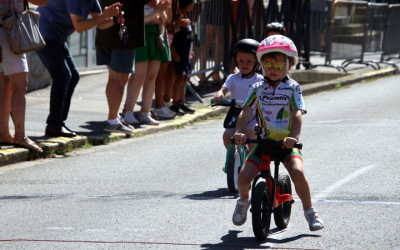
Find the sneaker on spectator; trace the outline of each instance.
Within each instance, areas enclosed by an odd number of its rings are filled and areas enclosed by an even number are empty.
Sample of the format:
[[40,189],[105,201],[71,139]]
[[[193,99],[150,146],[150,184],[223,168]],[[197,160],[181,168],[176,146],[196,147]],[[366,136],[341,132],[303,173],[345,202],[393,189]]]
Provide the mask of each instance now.
[[119,118],[118,118],[122,125],[123,125],[131,129],[132,130],[136,129],[134,127],[134,126],[125,121],[125,119],[124,118],[120,116]]
[[250,204],[250,202],[251,201],[247,200],[238,199],[232,219],[234,225],[238,226],[242,225],[246,222],[247,216],[247,212],[249,208]]
[[324,226],[322,219],[319,216],[317,210],[311,207],[309,208],[307,208],[304,212],[305,217],[309,224],[309,227],[311,231],[316,231],[321,229],[325,227]]
[[123,133],[131,135],[133,135],[134,131],[128,127],[124,125],[119,122],[117,122],[119,123],[114,125],[110,124],[106,121],[105,127],[104,127],[103,131],[111,133]]
[[159,125],[159,122],[151,117],[150,113],[148,112],[144,112],[141,114],[139,119],[141,124],[155,125]]
[[180,104],[180,109],[185,113],[191,114],[195,113],[195,110],[190,108],[183,103]]
[[185,114],[181,109],[179,104],[177,103],[175,103],[171,105],[169,109],[174,112],[177,114],[175,115],[181,116]]
[[140,123],[139,122],[136,118],[133,111],[126,111],[123,117],[124,121],[129,124],[131,125],[135,125]]
[[176,115],[177,114],[173,111],[164,106],[159,109],[155,108],[154,110],[157,114],[159,118],[170,119],[174,118]]

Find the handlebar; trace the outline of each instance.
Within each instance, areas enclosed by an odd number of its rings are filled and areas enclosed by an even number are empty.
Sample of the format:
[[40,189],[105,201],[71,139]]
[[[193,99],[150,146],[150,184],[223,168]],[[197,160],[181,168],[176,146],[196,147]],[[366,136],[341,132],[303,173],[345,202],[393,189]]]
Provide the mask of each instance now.
[[211,105],[212,107],[217,106],[235,106],[239,108],[242,108],[244,104],[244,100],[228,99],[222,99],[220,103],[215,103],[214,99],[211,99]]
[[[283,145],[283,141],[277,141],[265,138],[260,138],[252,139],[248,138],[247,140],[246,138],[246,144],[254,143],[259,144],[268,144],[272,146],[277,146],[281,147]],[[295,143],[294,146],[294,148],[302,149],[303,145],[302,143]],[[231,143],[234,144],[236,144],[234,139],[232,136],[231,141]]]

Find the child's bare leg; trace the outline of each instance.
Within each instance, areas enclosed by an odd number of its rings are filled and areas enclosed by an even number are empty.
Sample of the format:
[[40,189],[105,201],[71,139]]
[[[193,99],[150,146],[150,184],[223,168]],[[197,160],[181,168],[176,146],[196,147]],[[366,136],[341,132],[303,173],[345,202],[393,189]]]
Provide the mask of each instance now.
[[223,141],[225,148],[229,148],[228,147],[231,143],[231,138],[233,135],[235,131],[235,128],[230,128],[232,129],[225,129],[225,130],[223,134]]
[[249,192],[251,188],[251,184],[253,180],[257,175],[259,172],[258,168],[252,163],[250,162],[246,162],[241,169],[238,179],[238,185],[239,195],[241,199],[249,200]]
[[287,169],[294,184],[296,191],[297,194],[301,200],[303,205],[304,210],[310,207],[312,207],[311,197],[309,185],[304,173],[303,165],[302,160],[301,160],[297,158],[292,158],[287,164]]

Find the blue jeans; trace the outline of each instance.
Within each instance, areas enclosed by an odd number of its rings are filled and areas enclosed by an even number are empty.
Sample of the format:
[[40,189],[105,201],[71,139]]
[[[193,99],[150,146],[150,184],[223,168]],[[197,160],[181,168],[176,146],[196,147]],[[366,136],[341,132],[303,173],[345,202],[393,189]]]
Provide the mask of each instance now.
[[79,72],[75,65],[73,58],[68,47],[67,43],[55,40],[50,40],[46,39],[46,47],[36,52],[37,53],[44,65],[50,73],[52,79],[52,83],[50,95],[50,112],[46,122],[47,122],[47,128],[55,129],[59,129],[64,125],[64,121],[67,119],[70,107],[72,96],[80,78]]

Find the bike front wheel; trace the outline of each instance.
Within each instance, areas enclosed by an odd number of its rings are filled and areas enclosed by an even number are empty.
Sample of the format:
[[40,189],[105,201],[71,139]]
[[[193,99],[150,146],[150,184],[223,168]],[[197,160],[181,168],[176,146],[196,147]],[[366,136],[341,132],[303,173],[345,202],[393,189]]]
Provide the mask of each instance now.
[[270,189],[267,184],[263,181],[257,183],[253,191],[252,190],[251,206],[252,220],[253,230],[255,237],[259,240],[264,240],[267,238],[269,231],[271,219],[272,207],[273,206],[271,194]]
[[[288,201],[282,204],[274,209],[274,218],[276,226],[280,229],[284,229],[288,226],[290,219],[291,214],[292,202]],[[292,194],[291,183],[290,177],[287,175],[279,175],[278,179],[277,186],[279,186],[280,194]]]

